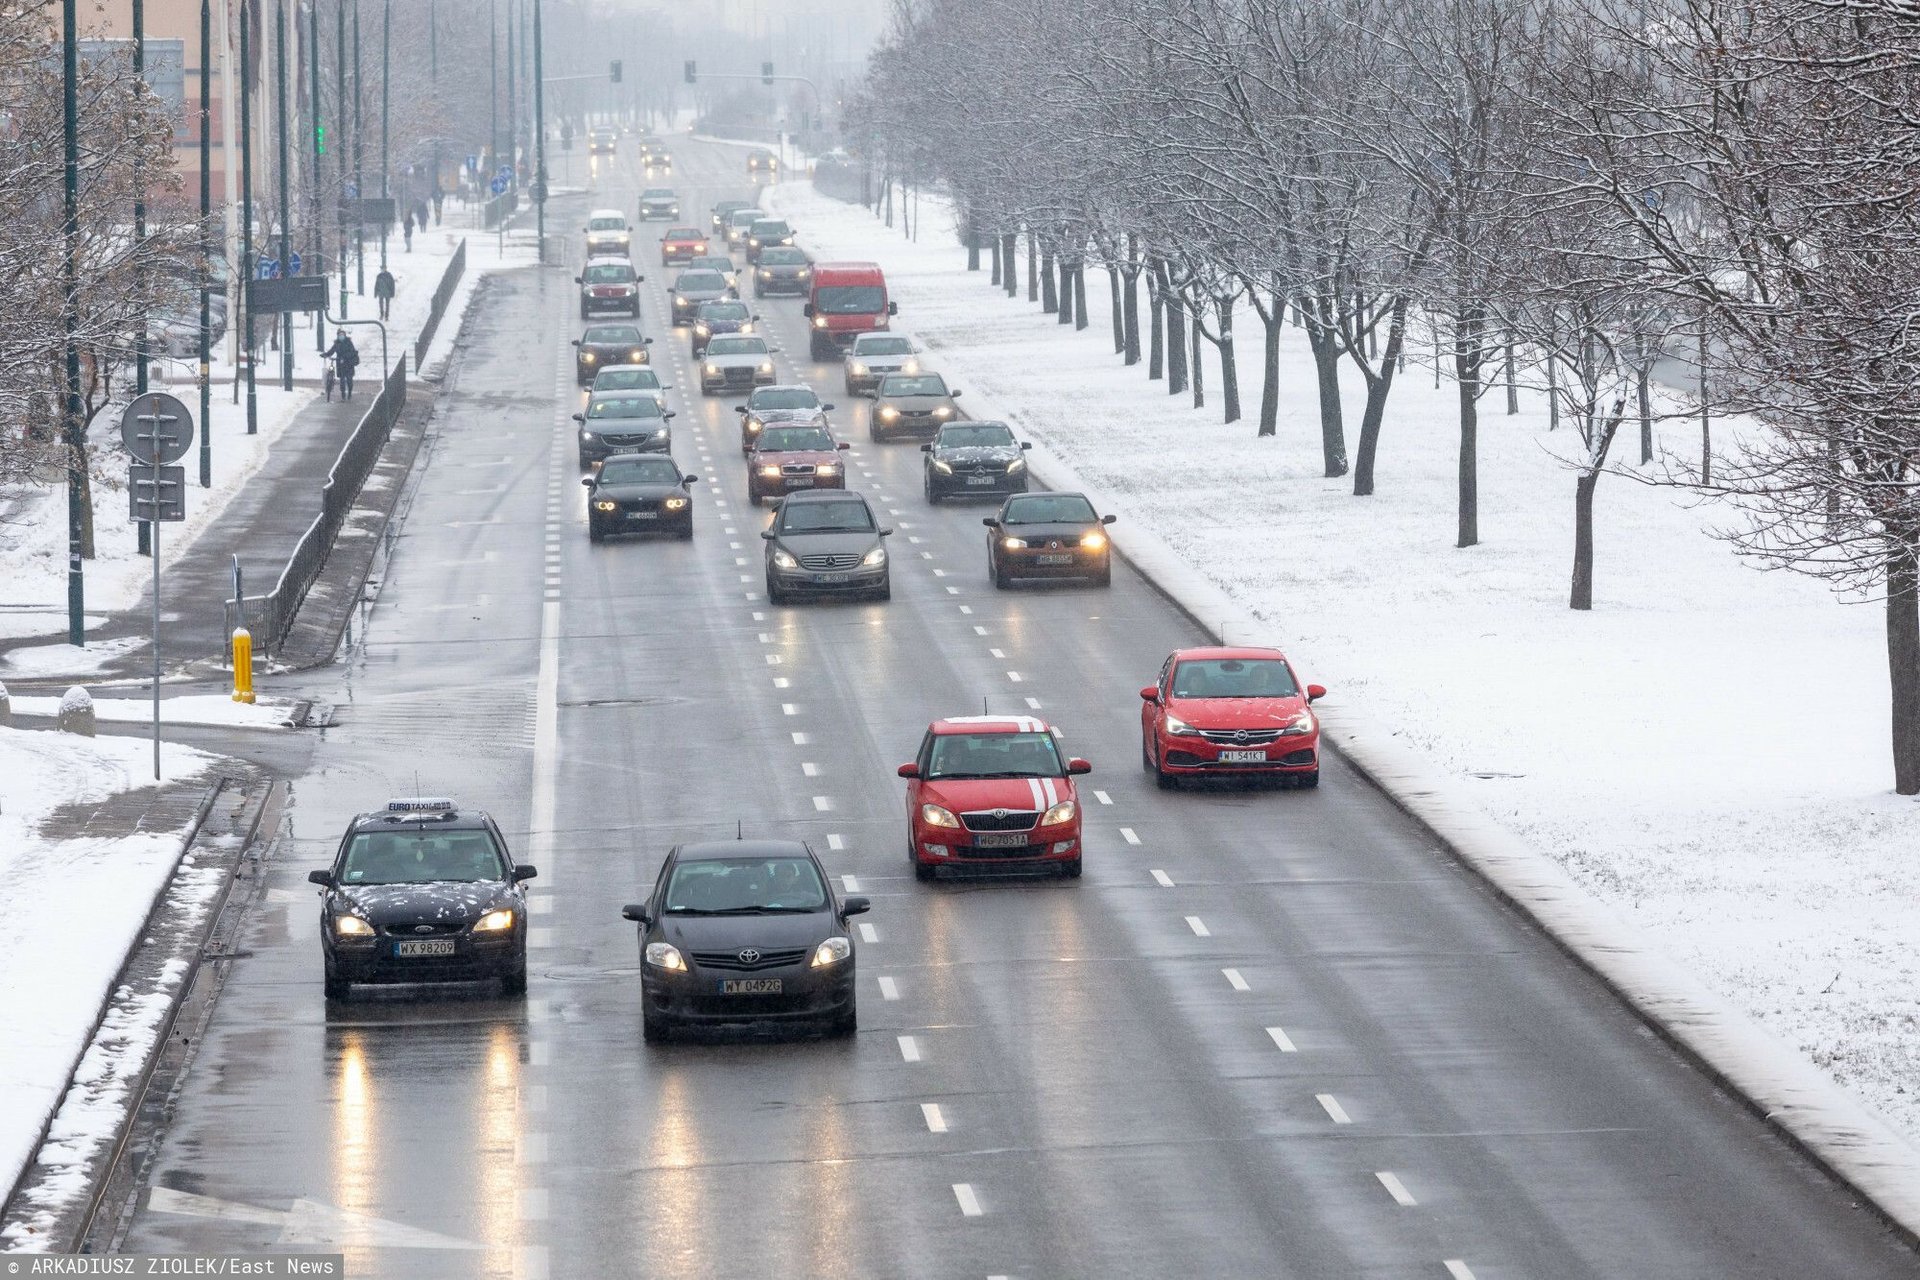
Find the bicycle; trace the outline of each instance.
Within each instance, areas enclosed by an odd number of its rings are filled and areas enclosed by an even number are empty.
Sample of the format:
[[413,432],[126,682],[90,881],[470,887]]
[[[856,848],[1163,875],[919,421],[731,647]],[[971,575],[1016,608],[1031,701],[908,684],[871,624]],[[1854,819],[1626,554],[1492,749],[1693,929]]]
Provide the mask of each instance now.
[[326,400],[331,403],[336,381],[335,362],[331,359],[323,361],[323,386]]

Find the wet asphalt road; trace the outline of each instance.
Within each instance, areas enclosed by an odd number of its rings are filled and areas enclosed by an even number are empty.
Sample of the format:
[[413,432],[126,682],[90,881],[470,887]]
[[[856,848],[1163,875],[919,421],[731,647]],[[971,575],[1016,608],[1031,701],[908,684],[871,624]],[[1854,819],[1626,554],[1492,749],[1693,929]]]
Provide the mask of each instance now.
[[[342,708],[294,789],[293,833],[154,1163],[153,1189],[120,1247],[145,1251],[295,1247],[345,1249],[356,1276],[1124,1276],[1780,1278],[1913,1276],[1916,1259],[1505,909],[1336,759],[1319,791],[1156,791],[1138,766],[1137,691],[1196,629],[1124,565],[1111,588],[995,592],[985,578],[980,507],[924,506],[914,445],[873,446],[833,367],[811,365],[797,301],[765,301],[782,371],[817,384],[853,446],[853,478],[895,526],[893,602],[772,608],[761,597],[761,513],[746,507],[734,399],[700,399],[682,338],[666,326],[654,223],[636,239],[656,360],[674,383],[676,458],[699,475],[695,541],[588,543],[572,445],[572,273],[524,271],[493,284],[474,322],[363,658],[315,688]],[[860,930],[861,1033],[852,1040],[737,1036],[650,1050],[641,1043],[635,938],[619,907],[642,896],[670,842],[733,833],[801,835],[876,905]],[[414,792],[452,794],[493,811],[535,864],[532,995],[371,993],[329,1012],[322,1001],[312,866],[325,865],[348,814]],[[916,885],[906,866],[899,764],[931,717],[980,710],[1038,711],[1090,760],[1084,881]],[[748,190],[741,151],[676,139],[683,212]],[[553,230],[573,244],[587,206],[634,207],[640,178],[626,142],[597,195],[554,204]]]

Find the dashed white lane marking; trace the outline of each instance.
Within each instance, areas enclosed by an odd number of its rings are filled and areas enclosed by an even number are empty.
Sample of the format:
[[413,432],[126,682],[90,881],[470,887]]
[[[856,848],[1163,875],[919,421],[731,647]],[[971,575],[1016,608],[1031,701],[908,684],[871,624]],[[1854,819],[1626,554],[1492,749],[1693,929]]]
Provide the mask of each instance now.
[[1151,874],[1154,879],[1161,887],[1170,888],[1175,887],[1175,883],[1165,871],[1160,869],[1152,869]]
[[835,850],[843,850],[845,847],[844,837],[838,834],[830,834],[827,836],[829,848]]
[[1030,696],[1025,699],[1026,703],[1030,709],[1037,710],[1041,709],[1041,702],[1036,698]]
[[1231,987],[1236,991],[1245,992],[1250,990],[1250,985],[1236,968],[1225,968],[1221,971]]
[[810,762],[802,762],[802,766],[803,775],[807,777],[818,777],[820,772],[819,767],[816,763]]
[[546,1280],[549,1275],[549,1253],[546,1246],[515,1246],[514,1253],[513,1274],[517,1280]]
[[740,582],[749,582],[753,581],[752,576],[747,574],[738,575]]
[[908,539],[909,543],[917,545],[921,544],[923,540],[919,537],[910,535]]
[[744,557],[735,557],[734,562],[737,567],[744,567],[749,563],[748,559]]
[[1316,1095],[1317,1100],[1335,1124],[1343,1125],[1351,1123],[1351,1119],[1337,1099],[1331,1094],[1324,1093]]
[[935,1103],[922,1103],[921,1109],[928,1131],[934,1133],[944,1133],[948,1131],[948,1126],[940,1105]]
[[522,1133],[516,1140],[516,1159],[519,1164],[536,1164],[545,1163],[548,1158],[548,1135],[540,1132]]
[[899,999],[899,990],[897,982],[892,976],[883,975],[878,978],[878,986],[883,998],[890,1001]]
[[976,635],[983,637],[989,634],[988,628],[976,624],[973,628]]
[[1296,1046],[1284,1029],[1278,1026],[1266,1027],[1267,1033],[1281,1052],[1288,1053],[1298,1052]]
[[1018,683],[1023,682],[1024,678],[1018,671],[1010,670],[1005,673],[1011,682]]
[[800,712],[797,704],[787,703],[781,703],[783,715],[794,716]]
[[757,633],[757,641],[763,644],[772,644],[777,642],[777,639],[773,633],[766,633]]
[[[742,544],[737,541],[729,541],[729,548],[733,550],[738,550],[742,549]],[[736,560],[736,563],[745,563],[745,560]]]
[[791,683],[790,679],[785,677],[775,677],[773,680],[773,686],[777,689],[786,689],[790,687]]
[[1006,655],[1003,650],[996,648],[990,648],[989,652],[992,658],[1005,660]]
[[[844,890],[849,893],[860,893],[860,882],[854,874],[846,874],[842,877]],[[837,848],[844,846],[831,843],[839,837],[830,837],[830,847]]]
[[546,1189],[538,1187],[525,1187],[518,1189],[516,1195],[517,1217],[523,1221],[545,1221],[549,1216],[549,1197]]
[[1376,1172],[1376,1178],[1399,1206],[1412,1207],[1418,1203],[1398,1177],[1390,1171]]
[[522,1089],[522,1101],[526,1110],[531,1113],[543,1113],[547,1109],[548,1101],[547,1087],[543,1085],[531,1085]]
[[[971,606],[961,605],[958,610],[964,615],[971,615],[973,611]],[[957,593],[957,589],[950,588],[949,590]]]
[[966,1183],[957,1183],[952,1186],[963,1217],[981,1216],[983,1210],[973,1187]]
[[905,1062],[914,1063],[922,1060],[921,1050],[916,1037],[904,1035],[897,1037],[897,1042]]
[[[923,551],[919,553],[919,557],[924,560],[930,560],[934,558],[932,552]],[[943,571],[935,570],[936,576],[944,576]]]
[[534,915],[544,915],[552,913],[553,908],[553,899],[549,896],[530,896],[528,902],[528,911]]
[[811,741],[810,735],[803,732],[794,732],[791,736],[794,745],[809,745]]
[[861,922],[857,925],[862,942],[870,944],[878,943],[880,938],[877,928],[873,924],[866,922]]
[[780,665],[784,662],[782,655],[776,654],[766,654],[764,657],[768,665]]
[[1130,828],[1123,827],[1119,829],[1122,838],[1130,845],[1140,845],[1141,841],[1137,834]]
[[945,589],[948,594],[955,595],[960,594],[960,588],[953,586],[947,586]]
[[935,567],[932,571],[933,575],[937,577],[946,577],[946,571]]
[[1211,937],[1210,930],[1201,918],[1194,916],[1188,916],[1184,919],[1195,935],[1201,937]]
[[817,795],[812,798],[816,811],[824,812],[829,811],[834,807],[834,803],[830,797]]
[[550,1045],[544,1041],[532,1041],[527,1044],[528,1060],[529,1065],[536,1067],[543,1067],[550,1064],[551,1056]]
[[1103,805],[1110,805],[1113,803],[1108,793],[1101,790],[1094,790],[1093,794],[1098,802]]
[[1445,1260],[1444,1264],[1452,1280],[1475,1280],[1474,1274],[1462,1260]]
[[527,944],[530,948],[542,949],[552,945],[552,929],[547,927],[533,927],[528,930]]

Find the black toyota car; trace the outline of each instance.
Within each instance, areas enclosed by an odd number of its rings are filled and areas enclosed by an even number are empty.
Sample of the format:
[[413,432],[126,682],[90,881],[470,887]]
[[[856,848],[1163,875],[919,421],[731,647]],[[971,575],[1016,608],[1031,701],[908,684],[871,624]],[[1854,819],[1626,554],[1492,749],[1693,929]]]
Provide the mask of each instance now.
[[1114,515],[1099,516],[1086,496],[1078,493],[1046,492],[1009,496],[997,515],[982,519],[988,530],[988,568],[995,587],[1007,588],[1018,578],[1081,578],[1103,587],[1111,583],[1111,544],[1104,527],[1115,522]]
[[526,992],[527,905],[522,883],[537,874],[533,866],[514,863],[496,823],[483,811],[460,808],[449,798],[394,799],[382,810],[362,814],[351,820],[332,867],[309,872],[309,880],[321,888],[321,931],[326,999],[344,999],[352,983],[406,984],[498,980],[507,995]]
[[650,363],[649,347],[651,339],[643,337],[639,328],[630,324],[591,325],[572,344],[576,349],[576,384],[589,385],[601,368],[616,365],[639,365]]
[[657,455],[609,456],[594,475],[581,479],[587,490],[589,539],[597,543],[610,536],[629,533],[671,533],[685,541],[693,536],[691,493],[688,486],[698,481],[697,475],[683,474],[672,458]]
[[639,925],[643,1034],[648,1043],[661,1043],[682,1027],[775,1022],[823,1023],[833,1034],[851,1034],[858,1028],[854,946],[847,921],[871,906],[865,897],[837,898],[812,848],[802,842],[770,839],[683,844],[669,851],[648,901],[625,905],[623,916]]
[[1018,440],[1007,423],[996,421],[949,422],[940,428],[932,441],[921,446],[924,453],[924,493],[929,504],[938,504],[943,498],[972,495],[1003,495],[1028,491],[1028,468],[1024,453],[1032,445]]

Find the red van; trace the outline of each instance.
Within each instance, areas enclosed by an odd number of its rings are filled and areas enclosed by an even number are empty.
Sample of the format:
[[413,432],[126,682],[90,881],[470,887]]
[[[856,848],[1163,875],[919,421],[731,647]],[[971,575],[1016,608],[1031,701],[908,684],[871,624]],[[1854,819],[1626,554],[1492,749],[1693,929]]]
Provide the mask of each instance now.
[[867,262],[822,262],[814,265],[810,295],[802,313],[810,320],[811,356],[816,361],[834,359],[861,334],[889,328],[889,317],[898,314],[897,304],[889,300],[884,276],[878,264]]

